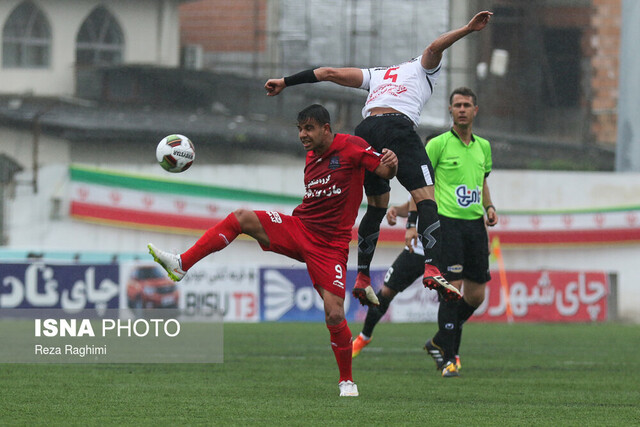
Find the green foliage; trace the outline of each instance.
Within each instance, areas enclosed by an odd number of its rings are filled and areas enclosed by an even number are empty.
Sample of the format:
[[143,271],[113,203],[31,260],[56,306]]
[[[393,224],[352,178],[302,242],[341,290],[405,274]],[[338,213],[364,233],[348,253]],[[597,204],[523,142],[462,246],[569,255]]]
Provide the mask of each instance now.
[[[326,326],[316,323],[225,324],[225,362],[221,364],[0,365],[0,418],[2,424],[45,425],[382,425],[509,426],[513,425],[582,426],[607,426],[638,425],[640,418],[640,359],[636,353],[640,326],[611,324],[540,325],[536,324],[481,324],[472,322],[466,325],[462,348],[462,369],[460,378],[442,379],[421,346],[436,330],[435,324],[379,324],[372,342],[354,361],[354,378],[360,390],[359,398],[339,398],[338,393],[338,374]],[[355,337],[361,325],[352,323],[351,329]]]

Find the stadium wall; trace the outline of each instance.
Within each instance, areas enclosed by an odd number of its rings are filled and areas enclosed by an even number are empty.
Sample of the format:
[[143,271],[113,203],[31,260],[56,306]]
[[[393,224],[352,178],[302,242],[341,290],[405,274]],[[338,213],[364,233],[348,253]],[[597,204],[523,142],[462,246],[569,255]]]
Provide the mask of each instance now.
[[[175,233],[155,230],[123,228],[72,219],[69,215],[69,189],[71,185],[67,166],[51,165],[41,169],[39,193],[35,194],[28,185],[16,185],[13,198],[6,201],[8,245],[3,248],[1,255],[5,260],[17,253],[50,251],[77,255],[80,260],[90,259],[93,254],[129,254],[133,258],[146,259],[146,244],[151,241],[161,247],[183,250],[191,245],[198,233],[193,232]],[[640,206],[640,180],[638,174],[591,173],[535,171],[494,171],[489,178],[493,200],[499,213],[555,211]],[[541,270],[545,269],[612,272],[618,274],[619,316],[624,319],[640,320],[640,274],[634,264],[640,249],[640,241],[602,243],[586,243],[567,245],[505,245],[502,249],[507,270]],[[152,163],[137,168],[135,173],[186,182],[192,182],[292,196],[299,196],[302,192],[302,171],[299,165],[276,166],[245,165],[209,166],[201,165],[182,174],[169,176]],[[202,265],[261,265],[291,268],[302,267],[300,263],[272,253],[264,252],[250,239],[239,238],[230,248],[206,259]],[[377,250],[374,260],[375,267],[384,269],[389,266],[402,248],[401,242],[384,242]],[[406,199],[406,192],[394,181],[392,188],[392,203],[403,203]],[[351,246],[350,267],[355,266],[356,248]],[[28,175],[20,172],[16,177],[19,182],[29,182]]]

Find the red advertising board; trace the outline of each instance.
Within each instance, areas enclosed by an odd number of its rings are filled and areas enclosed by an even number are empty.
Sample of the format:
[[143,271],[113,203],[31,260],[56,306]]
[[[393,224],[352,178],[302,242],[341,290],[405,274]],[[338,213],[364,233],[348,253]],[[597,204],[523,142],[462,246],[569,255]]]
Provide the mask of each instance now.
[[608,319],[611,288],[609,276],[606,272],[562,271],[509,271],[505,274],[508,283],[501,283],[498,271],[492,271],[492,279],[487,285],[485,302],[476,310],[470,321],[496,322],[518,321],[523,322],[584,322],[603,321]]

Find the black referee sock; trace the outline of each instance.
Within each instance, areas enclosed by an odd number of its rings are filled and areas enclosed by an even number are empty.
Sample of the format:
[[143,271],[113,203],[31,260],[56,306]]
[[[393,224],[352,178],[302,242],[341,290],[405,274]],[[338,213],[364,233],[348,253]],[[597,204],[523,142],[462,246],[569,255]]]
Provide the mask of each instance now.
[[371,337],[374,329],[377,324],[387,311],[391,300],[381,294],[381,290],[376,294],[380,304],[377,306],[373,306],[369,307],[365,320],[364,325],[362,330],[362,334]]
[[439,267],[440,255],[440,246],[441,232],[440,223],[437,211],[437,205],[435,201],[428,199],[417,203],[418,219],[417,231],[421,239],[425,255],[425,263],[437,266]]
[[374,254],[378,239],[380,229],[380,225],[386,213],[387,208],[380,208],[369,205],[360,223],[358,230],[358,262],[357,271],[363,273],[368,276],[370,275],[369,269]]
[[457,309],[458,327],[456,331],[456,336],[454,350],[456,355],[458,355],[460,346],[463,324],[469,319],[476,309],[476,307],[474,307],[469,304],[463,298],[457,301]]
[[444,350],[444,361],[455,359],[455,342],[458,328],[457,309],[457,301],[440,301],[438,313],[438,323],[439,329],[433,339],[434,342]]

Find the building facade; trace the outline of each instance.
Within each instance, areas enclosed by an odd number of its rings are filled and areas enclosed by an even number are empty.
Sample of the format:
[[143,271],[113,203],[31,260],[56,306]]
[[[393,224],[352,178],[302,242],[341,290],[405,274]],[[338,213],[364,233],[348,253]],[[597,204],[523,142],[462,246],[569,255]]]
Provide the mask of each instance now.
[[129,64],[148,64],[171,67],[178,66],[180,57],[178,15],[178,0],[138,0],[134,1],[112,0],[7,0],[0,3],[0,23],[2,42],[2,57],[0,71],[0,94],[31,94],[37,96],[73,96],[75,92],[75,77],[78,70],[84,67]]

